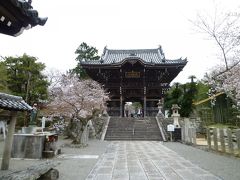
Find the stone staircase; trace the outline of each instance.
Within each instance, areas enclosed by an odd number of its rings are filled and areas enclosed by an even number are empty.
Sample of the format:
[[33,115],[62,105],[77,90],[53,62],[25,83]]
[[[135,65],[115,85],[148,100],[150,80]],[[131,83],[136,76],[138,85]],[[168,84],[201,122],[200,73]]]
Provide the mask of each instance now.
[[105,136],[105,140],[141,140],[162,141],[162,137],[155,118],[153,117],[140,118],[122,117],[124,118],[116,117],[111,117],[110,121],[109,122],[107,131]]

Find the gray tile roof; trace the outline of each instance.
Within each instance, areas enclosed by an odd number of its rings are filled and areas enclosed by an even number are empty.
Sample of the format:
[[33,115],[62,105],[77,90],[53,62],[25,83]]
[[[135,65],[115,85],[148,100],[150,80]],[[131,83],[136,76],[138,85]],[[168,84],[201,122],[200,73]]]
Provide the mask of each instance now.
[[23,97],[15,96],[3,93],[0,93],[0,109],[10,110],[19,111],[28,111],[32,110],[32,107],[27,104],[22,98]]
[[161,45],[159,48],[155,49],[141,49],[123,50],[119,50],[109,49],[105,48],[103,54],[100,58],[100,59],[96,61],[91,61],[87,60],[80,62],[83,64],[108,64],[118,64],[124,62],[124,60],[129,59],[138,59],[144,63],[146,64],[150,63],[161,64],[170,64],[181,63],[186,62],[186,59],[182,60],[182,59],[171,60],[165,59],[165,56],[162,50]]
[[46,22],[48,18],[42,18],[38,16],[38,11],[33,9],[31,5],[31,1],[21,0],[1,0],[0,3],[0,33],[1,33],[13,36],[17,36],[21,34],[23,30],[32,27],[39,25],[43,26]]

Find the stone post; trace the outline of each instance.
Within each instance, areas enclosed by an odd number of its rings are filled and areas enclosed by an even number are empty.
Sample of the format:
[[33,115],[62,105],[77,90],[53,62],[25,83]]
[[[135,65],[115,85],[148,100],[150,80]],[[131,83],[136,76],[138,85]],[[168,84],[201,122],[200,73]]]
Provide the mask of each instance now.
[[184,132],[185,142],[189,143],[190,142],[189,131],[190,125],[189,118],[184,118]]
[[181,137],[183,142],[185,142],[185,126],[183,126],[181,132]]
[[206,129],[207,137],[208,148],[211,149],[211,136],[210,129],[208,128]]
[[238,130],[236,131],[237,145],[237,150],[239,156],[240,154],[240,130]]
[[192,128],[192,134],[193,144],[196,145],[197,144],[196,141],[196,128]]
[[192,128],[189,127],[188,130],[188,142],[192,144]]
[[213,130],[213,134],[214,148],[217,152],[218,150],[218,139],[217,132],[217,128],[214,128]]
[[9,169],[9,165],[11,154],[13,139],[15,128],[15,126],[17,118],[17,112],[13,111],[11,113],[11,119],[8,130],[7,138],[6,138],[3,152],[1,170],[7,170]]
[[221,151],[225,153],[226,149],[225,148],[225,143],[224,130],[222,129],[220,129],[220,139],[221,147]]
[[227,129],[228,143],[229,153],[232,154],[233,152],[233,144],[232,137],[232,133],[231,129]]

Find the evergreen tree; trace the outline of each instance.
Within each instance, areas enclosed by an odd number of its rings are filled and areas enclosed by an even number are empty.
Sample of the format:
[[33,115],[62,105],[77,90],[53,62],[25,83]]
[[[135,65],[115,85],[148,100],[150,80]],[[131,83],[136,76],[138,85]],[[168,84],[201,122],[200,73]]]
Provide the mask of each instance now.
[[180,115],[183,117],[189,117],[194,108],[193,103],[193,101],[197,93],[197,89],[196,84],[193,80],[194,76],[192,76],[191,79],[191,83],[188,83],[181,85],[179,83],[175,83],[175,85],[167,94],[165,98],[165,100],[164,107],[169,110],[171,114],[171,108],[173,104],[178,104],[181,108],[179,111]]
[[88,44],[84,42],[80,44],[80,46],[76,49],[75,54],[77,54],[76,60],[78,63],[76,67],[73,69],[69,71],[72,73],[76,73],[79,78],[84,79],[88,78],[88,76],[85,70],[82,68],[81,63],[82,61],[93,60],[97,60],[101,57],[98,56],[98,50],[94,47],[87,45]]
[[5,64],[2,62],[0,62],[0,92],[10,93],[8,92],[10,92],[8,88],[7,87],[7,78],[8,80],[7,75],[7,70]]
[[32,104],[35,102],[39,102],[39,100],[46,100],[48,92],[47,94],[48,81],[46,80],[46,76],[43,75],[42,72],[45,68],[45,64],[37,62],[37,58],[29,56],[25,54],[23,56],[19,57],[9,57],[5,58],[4,65],[6,66],[7,74],[7,85],[10,91],[15,95],[23,97],[26,102],[30,104]]
[[195,96],[197,93],[197,88],[195,83],[191,78],[191,83],[186,84],[182,87],[184,87],[184,91],[182,99],[180,104],[181,108],[180,111],[179,111],[182,117],[189,117],[191,113],[192,113],[194,108],[193,101],[195,97]]
[[175,84],[170,90],[165,97],[164,104],[164,108],[170,110],[170,113],[172,113],[172,112],[171,108],[173,104],[176,104],[180,105],[182,94],[183,93],[181,88],[179,87],[179,83],[175,83]]

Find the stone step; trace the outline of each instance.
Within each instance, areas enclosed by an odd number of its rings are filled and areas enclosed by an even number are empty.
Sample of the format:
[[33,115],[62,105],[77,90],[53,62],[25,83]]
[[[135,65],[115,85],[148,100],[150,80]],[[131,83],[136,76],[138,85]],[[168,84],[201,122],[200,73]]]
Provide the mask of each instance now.
[[110,120],[106,134],[105,139],[106,140],[159,140],[157,141],[162,140],[161,134],[159,129],[155,118],[144,118],[146,119],[140,118],[142,119],[134,118],[113,118],[113,116]]
[[116,137],[112,137],[110,138],[106,138],[104,139],[108,141],[117,140],[132,140],[147,141],[162,141],[162,139],[160,138],[134,138],[126,137],[128,138]]

